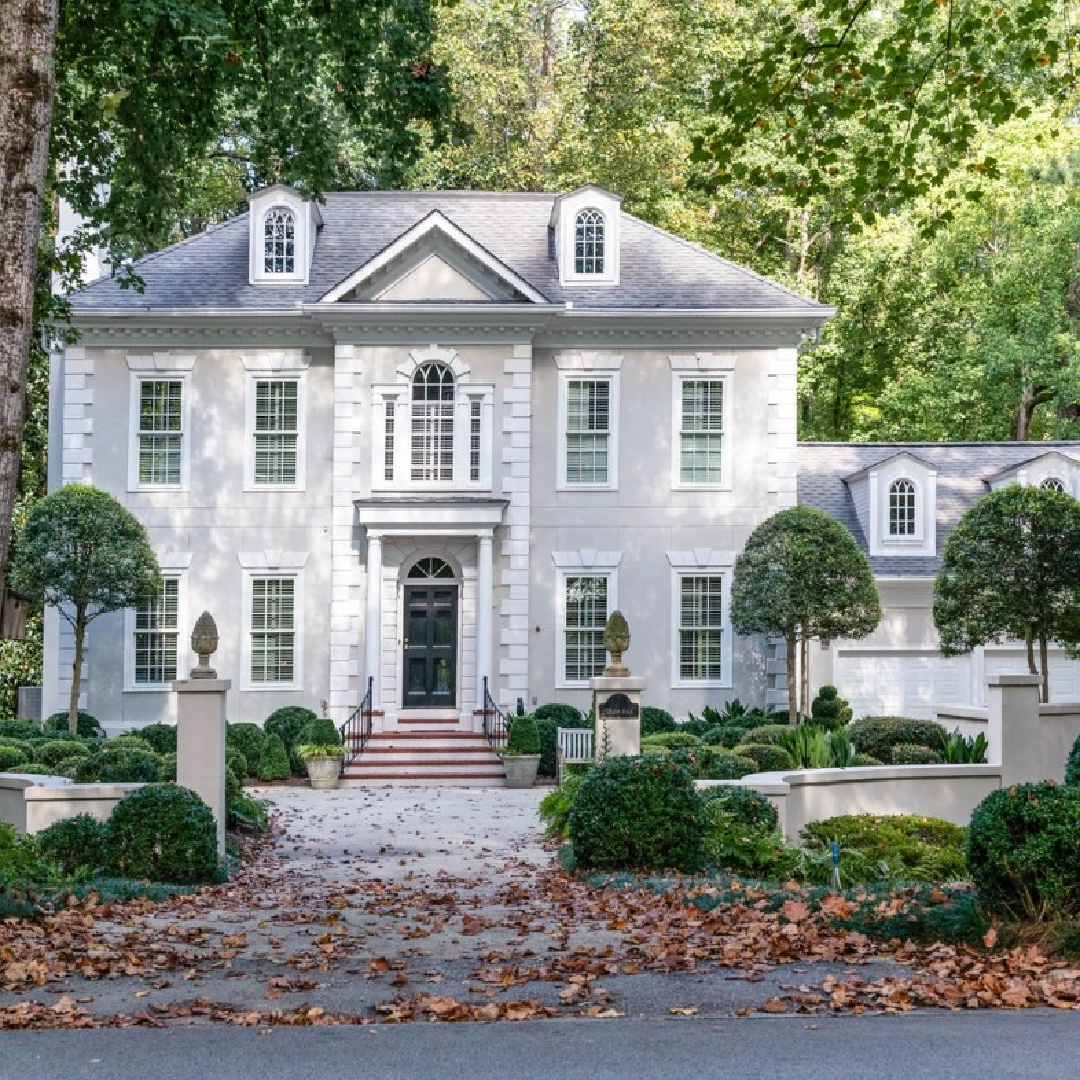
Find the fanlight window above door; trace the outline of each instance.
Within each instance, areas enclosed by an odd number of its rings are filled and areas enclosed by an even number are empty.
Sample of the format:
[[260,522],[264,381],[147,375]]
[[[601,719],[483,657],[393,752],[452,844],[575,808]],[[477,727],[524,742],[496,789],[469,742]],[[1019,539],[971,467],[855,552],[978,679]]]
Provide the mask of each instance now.
[[407,575],[409,579],[429,579],[433,578],[446,579],[453,579],[455,574],[452,568],[444,561],[435,557],[427,557],[417,561],[410,569]]

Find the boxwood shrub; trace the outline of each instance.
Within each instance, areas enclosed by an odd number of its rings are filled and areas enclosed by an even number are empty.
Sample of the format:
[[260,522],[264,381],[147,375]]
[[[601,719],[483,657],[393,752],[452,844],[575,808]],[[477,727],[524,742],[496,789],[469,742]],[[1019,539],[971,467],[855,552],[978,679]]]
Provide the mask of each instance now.
[[540,746],[539,737],[535,720],[532,715],[527,714],[520,716],[512,717],[506,748],[507,753],[522,755],[531,755],[540,754]]
[[789,736],[793,729],[790,724],[770,724],[755,728],[748,729],[743,744],[756,744],[775,745],[781,743],[785,737]]
[[269,782],[287,780],[291,774],[289,757],[280,737],[275,734],[270,734],[266,739],[257,766],[257,777],[260,781]]
[[50,740],[37,746],[34,751],[34,760],[51,767],[56,765],[61,761],[73,758],[85,758],[90,756],[91,750],[85,743],[69,740]]
[[716,725],[705,730],[701,736],[701,741],[704,745],[717,746],[730,749],[745,741],[747,729],[740,726],[730,725]]
[[663,709],[652,706],[644,706],[641,711],[640,726],[641,737],[665,733],[672,733],[678,731],[678,725],[670,713]]
[[[79,710],[77,716],[77,734],[82,737],[102,737],[104,732],[96,718],[90,714]],[[43,729],[48,732],[69,732],[69,716],[67,710],[51,714],[44,722]]]
[[661,746],[670,750],[681,749],[694,749],[701,745],[701,740],[697,736],[684,732],[666,732],[642,737],[642,746]]
[[892,764],[899,765],[912,765],[935,764],[940,763],[941,757],[939,753],[927,746],[905,743],[901,743],[892,747],[890,758]]
[[17,772],[28,763],[27,755],[20,750],[16,748],[8,746],[0,746],[0,772]]
[[329,716],[315,716],[302,728],[297,740],[298,745],[341,745],[341,736],[337,726]]
[[242,753],[244,757],[249,776],[254,776],[266,737],[266,732],[256,724],[250,723],[230,723],[227,728],[226,737],[228,747],[234,747]]
[[124,734],[108,739],[105,745],[109,750],[137,751],[143,753],[155,754],[156,752],[152,745],[138,735],[130,734]]
[[61,820],[36,834],[36,839],[44,856],[56,862],[65,873],[72,874],[84,868],[95,869],[104,865],[107,840],[107,825],[86,813]]
[[789,752],[780,746],[768,744],[755,744],[751,743],[735,747],[733,751],[736,755],[751,759],[756,763],[758,771],[776,771],[794,769],[795,763]]
[[79,768],[87,758],[83,756],[72,756],[61,760],[51,767],[43,764],[38,767],[45,773],[75,779]]
[[28,721],[9,719],[0,721],[0,737],[7,739],[14,739],[23,740],[38,737],[42,734],[42,729],[38,724]]
[[178,733],[175,725],[156,723],[146,726],[131,734],[136,734],[148,744],[154,752],[160,755],[176,753]]
[[1080,787],[1043,782],[1016,785],[990,793],[973,812],[968,832],[967,858],[980,899],[988,911],[1016,919],[1037,920],[1077,917],[1080,913]]
[[585,869],[649,870],[670,868],[691,872],[701,868],[704,853],[701,805],[694,790],[693,778],[688,770],[667,760],[646,756],[609,758],[590,770],[578,790],[567,823],[577,865]]
[[287,752],[301,741],[300,737],[303,730],[310,722],[318,718],[312,710],[297,706],[288,706],[275,710],[264,722],[264,730],[267,735],[276,735],[283,744]]
[[736,780],[759,770],[757,763],[752,759],[730,751],[716,749],[711,752],[706,768],[702,772],[700,778],[718,780]]
[[725,785],[705,789],[697,795],[704,806],[717,806],[736,823],[750,829],[775,830],[779,824],[778,812],[766,796],[751,788]]
[[177,884],[196,884],[214,880],[218,873],[216,824],[209,808],[194,792],[173,784],[151,784],[130,794],[116,806],[108,822],[106,857],[112,868],[123,876]]
[[846,729],[857,751],[871,755],[881,761],[890,761],[893,747],[902,744],[911,744],[928,747],[936,751],[943,751],[949,735],[943,726],[933,721],[891,716],[868,716],[852,722]]
[[227,770],[234,772],[239,781],[242,783],[243,778],[248,775],[248,768],[246,759],[242,752],[234,746],[227,747],[226,764]]
[[1069,785],[1080,785],[1080,737],[1078,737],[1072,747],[1066,763],[1065,779],[1065,783]]
[[590,726],[580,711],[575,707],[567,703],[553,702],[543,704],[534,710],[533,716],[538,720],[550,720],[555,722],[556,727],[586,727]]
[[159,755],[159,780],[162,782],[175,782],[177,779],[177,754],[174,752]]
[[159,759],[152,753],[136,750],[129,750],[123,747],[112,749],[106,744],[103,748],[80,760],[74,778],[77,782],[84,783],[98,782],[103,783],[114,783],[135,782],[152,783],[160,780]]

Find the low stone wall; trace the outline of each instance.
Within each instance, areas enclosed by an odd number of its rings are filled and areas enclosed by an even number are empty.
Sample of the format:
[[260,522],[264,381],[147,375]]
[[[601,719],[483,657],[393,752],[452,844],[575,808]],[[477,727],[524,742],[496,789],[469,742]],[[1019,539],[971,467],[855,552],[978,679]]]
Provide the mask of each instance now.
[[116,804],[133,791],[144,785],[137,783],[113,784],[99,783],[77,784],[65,777],[28,775],[13,773],[0,773],[0,820],[12,824],[20,834],[34,834],[63,819],[87,813],[99,820],[107,820]]
[[698,787],[710,787],[725,783],[751,787],[766,795],[778,810],[782,830],[787,840],[796,841],[802,828],[810,822],[841,815],[864,814],[916,814],[941,818],[963,826],[967,826],[972,811],[985,796],[1002,786],[1001,766],[983,765],[932,765],[928,766],[884,766],[775,772],[752,774],[739,781],[698,781]]

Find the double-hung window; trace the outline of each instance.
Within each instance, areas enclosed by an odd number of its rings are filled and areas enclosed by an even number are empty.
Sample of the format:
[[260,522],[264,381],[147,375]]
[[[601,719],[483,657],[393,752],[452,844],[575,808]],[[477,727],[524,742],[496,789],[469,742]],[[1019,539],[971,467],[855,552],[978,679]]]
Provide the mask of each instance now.
[[566,482],[568,486],[607,486],[609,482],[609,460],[611,429],[611,379],[568,379],[566,389]]
[[680,682],[720,682],[723,676],[723,578],[719,575],[696,574],[678,575],[678,674]]
[[725,424],[725,380],[718,378],[683,378],[678,381],[677,417],[678,421],[678,477],[680,485],[695,486],[719,486],[724,482],[723,463]]
[[184,420],[184,381],[180,379],[143,379],[138,381],[137,428],[137,477],[139,486],[168,487],[180,487],[183,480]]
[[161,593],[155,600],[141,604],[134,609],[133,626],[133,681],[136,687],[167,686],[177,679],[179,608],[179,577],[165,575]]
[[582,575],[564,576],[563,615],[563,682],[570,684],[581,684],[601,674],[606,662],[603,634],[609,611],[610,578],[606,575]]
[[294,684],[297,674],[297,646],[296,577],[252,576],[250,586],[250,681],[254,685]]
[[298,481],[300,405],[299,384],[296,379],[259,380],[255,382],[254,449],[254,481],[257,486],[295,486]]

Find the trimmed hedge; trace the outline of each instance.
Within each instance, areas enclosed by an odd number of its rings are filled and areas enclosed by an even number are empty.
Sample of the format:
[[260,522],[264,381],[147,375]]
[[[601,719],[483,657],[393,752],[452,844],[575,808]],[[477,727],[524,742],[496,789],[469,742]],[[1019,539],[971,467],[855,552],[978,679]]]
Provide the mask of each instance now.
[[256,724],[250,723],[230,723],[227,727],[226,735],[227,745],[236,748],[243,755],[246,765],[248,776],[255,776],[258,762],[267,736],[266,732]]
[[74,778],[77,782],[84,783],[92,782],[109,783],[138,782],[153,783],[160,779],[159,762],[155,754],[123,748],[110,749],[107,744],[102,749],[80,760]]
[[[340,746],[342,742],[339,730],[330,717],[326,716],[316,716],[302,728],[295,745],[327,745]],[[289,746],[290,751],[294,748]]]
[[678,725],[670,713],[663,709],[652,706],[644,706],[641,711],[640,726],[640,733],[643,738],[652,735],[677,732]]
[[274,711],[266,720],[263,726],[266,735],[277,735],[287,752],[300,741],[300,734],[309,723],[318,718],[312,710],[297,706],[287,706]]
[[709,728],[700,736],[703,745],[716,746],[731,749],[746,740],[747,729],[740,726],[717,725]]
[[748,730],[742,744],[765,745],[778,745],[795,729],[789,724],[771,724]]
[[857,751],[871,755],[881,761],[890,761],[893,746],[911,744],[928,747],[939,752],[944,750],[949,735],[942,725],[932,721],[890,716],[868,716],[852,722],[846,729]]
[[16,748],[8,746],[0,746],[0,772],[17,772],[28,763],[27,755],[20,750]]
[[105,746],[111,750],[137,751],[143,753],[153,754],[158,753],[150,743],[137,735],[125,734],[108,739]]
[[166,753],[159,756],[159,778],[161,782],[176,782],[177,778],[177,753]]
[[85,812],[75,816],[61,820],[36,834],[36,839],[44,856],[58,863],[65,873],[72,874],[84,868],[95,869],[104,865],[106,857],[108,830],[107,824],[96,819]]
[[751,788],[736,786],[719,786],[706,789],[697,794],[704,807],[717,806],[734,822],[747,828],[771,831],[779,827],[779,813],[766,796]]
[[891,751],[890,760],[893,765],[919,765],[940,763],[941,759],[940,755],[928,746],[904,743],[894,746]]
[[108,822],[107,839],[107,857],[112,867],[123,876],[177,884],[195,884],[212,881],[218,876],[217,843],[217,828],[210,808],[191,790],[172,784],[151,784],[130,794],[116,806]]
[[258,762],[256,775],[260,781],[269,782],[287,780],[291,774],[289,756],[280,737],[275,734],[270,734],[266,739]]
[[[100,737],[104,735],[103,730],[95,717],[88,713],[78,710],[77,717],[77,734],[82,737]],[[47,732],[69,732],[69,716],[67,711],[61,711],[50,715],[43,724],[43,730]]]
[[511,718],[509,734],[505,750],[507,754],[524,755],[531,755],[540,754],[540,743],[536,723],[534,717],[528,714]]
[[990,793],[974,810],[968,831],[967,858],[980,899],[988,911],[1015,919],[1032,920],[1075,918],[1080,914],[1080,787],[1047,782],[1016,785]]
[[1065,779],[1065,783],[1069,785],[1076,785],[1080,786],[1080,737],[1078,737],[1072,747],[1066,763]]
[[864,767],[879,766],[885,764],[871,755],[863,753],[856,753],[852,759],[851,763],[851,767]]
[[725,750],[714,750],[710,756],[708,763],[700,778],[718,780],[736,780],[755,772],[759,771],[757,764],[753,759]]
[[642,746],[660,746],[670,750],[681,749],[695,749],[701,745],[701,740],[695,735],[679,731],[660,733],[642,738]]
[[567,703],[551,702],[542,705],[535,709],[533,715],[538,720],[550,720],[555,722],[556,727],[585,727],[590,726],[580,711],[575,707]]
[[227,770],[234,773],[241,784],[243,779],[248,773],[248,767],[246,759],[242,752],[234,746],[227,746],[226,766]]
[[691,872],[700,869],[704,855],[702,810],[689,770],[666,760],[648,756],[633,758],[608,758],[590,771],[577,791],[567,825],[577,864],[584,869],[647,870],[670,868]]
[[0,737],[10,739],[25,740],[41,736],[42,730],[38,724],[28,721],[9,719],[0,721]]
[[751,743],[735,747],[734,754],[753,760],[757,765],[757,771],[777,771],[795,769],[795,762],[789,752],[782,747],[777,745]]
[[178,734],[176,726],[167,724],[155,723],[146,726],[131,734],[136,734],[146,742],[156,754],[176,754]]
[[50,740],[37,746],[33,755],[35,760],[49,766],[55,766],[60,762],[69,759],[82,759],[90,756],[92,750],[86,744],[70,740]]

